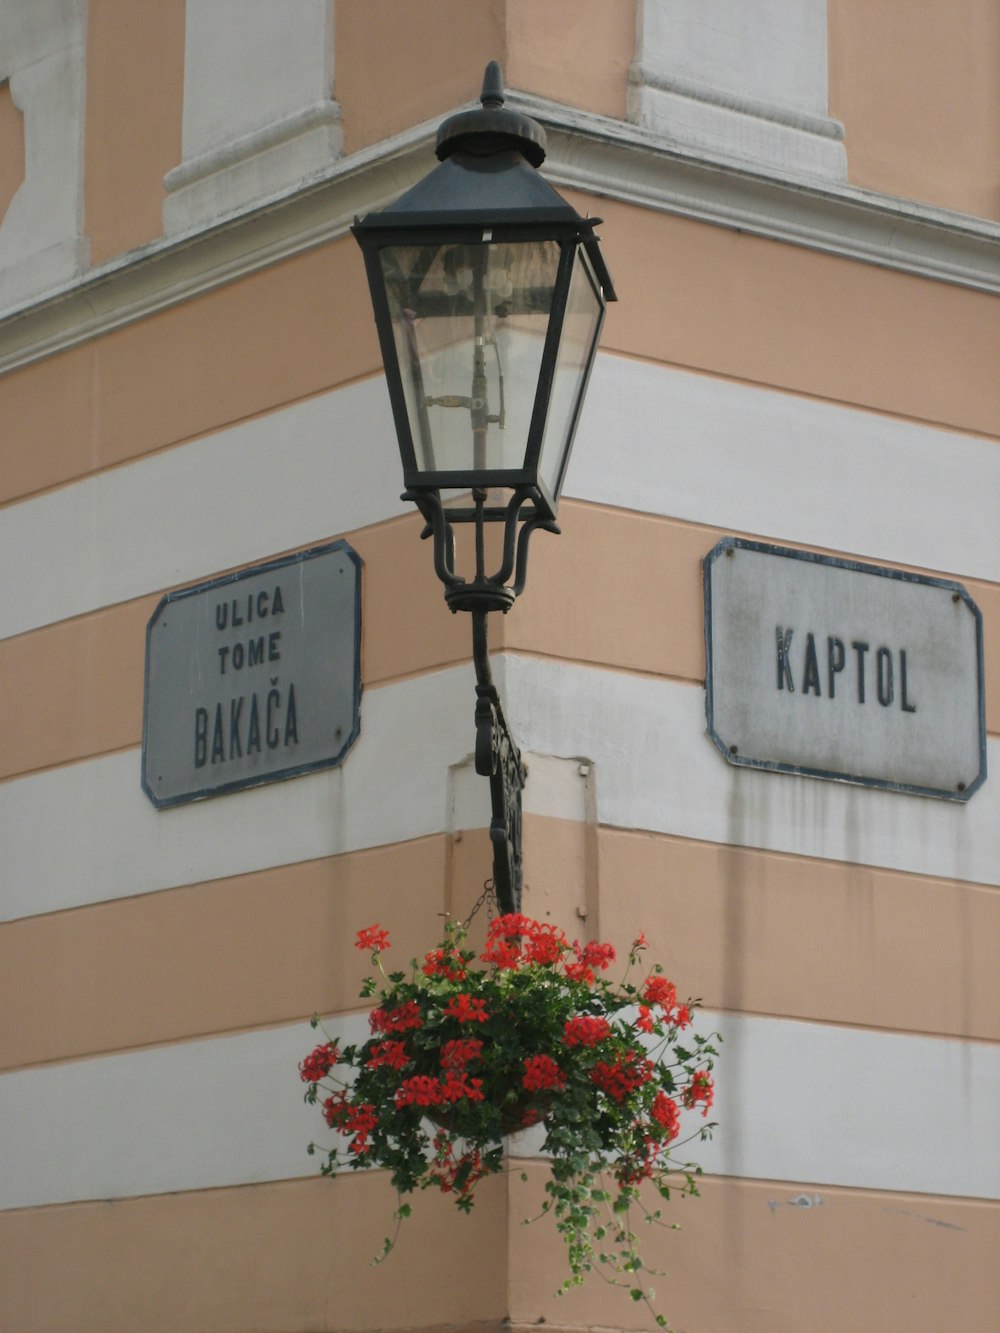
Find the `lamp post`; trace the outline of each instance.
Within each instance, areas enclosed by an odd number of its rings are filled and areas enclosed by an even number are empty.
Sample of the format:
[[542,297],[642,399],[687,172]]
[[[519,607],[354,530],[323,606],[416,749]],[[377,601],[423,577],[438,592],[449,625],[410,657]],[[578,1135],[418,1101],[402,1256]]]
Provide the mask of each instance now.
[[[536,528],[559,532],[554,518],[607,301],[617,299],[593,229],[600,219],[584,219],[536,172],[545,157],[545,130],[531,118],[504,107],[500,66],[492,61],[486,68],[480,109],[459,113],[442,122],[437,137],[438,166],[388,208],[356,220],[352,230],[363,251],[403,467],[405,498],[414,502],[427,522],[422,536],[432,538],[435,568],[450,610],[471,612],[477,689],[476,772],[490,776],[493,805],[494,886],[502,911],[518,910],[521,884],[520,796],[525,774],[491,677],[486,620],[490,611],[507,612],[525,585],[528,539]],[[455,526],[472,526],[475,568],[467,577],[456,570]],[[491,574],[486,565],[486,524],[497,525],[502,535],[499,565]]]

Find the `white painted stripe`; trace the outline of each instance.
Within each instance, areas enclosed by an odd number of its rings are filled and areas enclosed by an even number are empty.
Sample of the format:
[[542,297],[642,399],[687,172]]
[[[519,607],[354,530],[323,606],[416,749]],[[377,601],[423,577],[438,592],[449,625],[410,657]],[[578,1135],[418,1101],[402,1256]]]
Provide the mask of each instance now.
[[1000,1198],[1000,1148],[995,1128],[1000,1120],[1000,1046],[769,1018],[731,1015],[704,1016],[700,1028],[713,1021],[724,1038],[717,1070],[718,1095],[710,1116],[721,1125],[710,1144],[695,1145],[691,1155],[710,1173],[981,1198]]
[[[360,736],[340,768],[157,812],[139,786],[140,750],[134,749],[0,784],[0,845],[4,850],[1,920],[171,887],[438,833],[450,828],[451,766],[469,764],[474,741],[475,679],[470,665],[364,693]],[[479,827],[490,824],[489,787],[483,779],[475,811],[476,789],[463,781],[463,814]],[[46,829],[59,829],[59,837],[44,836]]]
[[213,573],[391,517],[410,508],[400,501],[401,470],[384,380],[375,378],[282,409],[0,510],[0,565],[19,574],[4,581],[0,594],[0,633],[4,637],[162,589],[210,577]]
[[[342,768],[157,813],[139,788],[140,752],[132,750],[0,783],[0,845],[3,849],[0,919],[12,919],[404,840],[455,828],[488,825],[488,783],[467,773],[474,735],[471,667],[429,674],[364,694],[361,735]],[[493,663],[508,719],[529,766],[525,810],[579,821],[581,796],[562,766],[532,758],[551,755],[593,763],[598,819],[602,824],[878,866],[981,883],[1000,884],[1000,781],[989,782],[965,805],[728,766],[705,734],[704,691],[691,685],[501,654]],[[990,743],[992,770],[1000,773],[1000,744]]]
[[[724,1035],[713,1118],[721,1124],[712,1143],[692,1145],[689,1154],[711,1172],[733,1176],[985,1198],[1000,1194],[1000,1150],[995,1129],[1000,1107],[1000,1047],[960,1041],[874,1032],[768,1018],[705,1014],[698,1021],[704,1031],[718,1027]],[[0,1077],[0,1208],[13,1208],[226,1186],[311,1175],[317,1163],[304,1152],[309,1140],[324,1141],[325,1130],[317,1110],[304,1106],[295,1068],[316,1040],[304,1023],[9,1073]],[[364,1035],[364,1016],[355,1016],[344,1024],[347,1036]],[[686,1124],[701,1126],[696,1114]]]
[[[988,440],[797,396],[606,355],[598,360],[568,477],[567,495],[867,557],[1000,582],[1000,448]],[[0,638],[16,634],[339,534],[403,512],[394,432],[382,378],[374,378],[271,413],[0,510],[0,566],[19,572],[0,586]]]
[[93,1198],[113,1198],[256,1182],[311,1174],[316,1161],[306,1155],[306,1146],[324,1127],[316,1110],[305,1105],[296,1067],[315,1042],[307,1024],[267,1030],[22,1071],[0,1077],[0,1118],[5,1128],[0,1144],[0,1202],[5,1209]]
[[581,498],[782,540],[992,581],[1000,581],[1000,447],[994,441],[815,399],[606,355],[595,366],[564,493]]
[[[670,681],[506,654],[500,659],[497,674],[507,716],[518,743],[531,752],[585,757],[594,763],[599,822],[613,826],[642,829],[717,843],[746,846],[989,884],[1000,884],[1000,781],[989,781],[966,803],[911,796],[841,783],[729,766],[706,735],[704,690]],[[988,744],[988,761],[994,773],[1000,771],[1000,744]]]

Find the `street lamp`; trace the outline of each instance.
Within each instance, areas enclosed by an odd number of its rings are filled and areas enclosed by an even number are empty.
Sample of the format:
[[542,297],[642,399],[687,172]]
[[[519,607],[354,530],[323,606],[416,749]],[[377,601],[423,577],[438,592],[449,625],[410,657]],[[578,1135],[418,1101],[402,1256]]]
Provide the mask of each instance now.
[[[356,220],[352,230],[363,251],[403,467],[406,499],[414,501],[427,523],[423,535],[433,537],[434,565],[451,611],[471,611],[477,688],[476,771],[490,776],[493,796],[494,887],[503,910],[517,910],[520,894],[520,792],[525,777],[490,675],[485,618],[492,610],[506,613],[524,587],[529,534],[537,528],[558,532],[554,518],[607,301],[616,297],[593,230],[599,219],[584,219],[537,174],[545,155],[545,132],[537,122],[504,106],[500,66],[492,61],[486,68],[480,109],[459,113],[442,123],[437,138],[438,166],[390,207]],[[468,577],[456,571],[455,526],[472,525],[475,571]],[[485,525],[496,524],[502,534],[499,567],[487,572]]]

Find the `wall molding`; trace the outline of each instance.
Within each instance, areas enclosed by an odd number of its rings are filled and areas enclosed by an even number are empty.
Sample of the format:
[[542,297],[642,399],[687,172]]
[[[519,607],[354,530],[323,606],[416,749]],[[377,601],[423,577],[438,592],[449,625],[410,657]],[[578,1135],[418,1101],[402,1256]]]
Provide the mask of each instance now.
[[287,143],[318,127],[340,124],[340,107],[335,101],[320,101],[293,114],[224,145],[207,151],[194,158],[186,160],[168,172],[164,179],[164,187],[170,194],[264,152]]
[[[1000,224],[840,184],[748,167],[720,156],[710,158],[665,145],[662,137],[628,124],[513,91],[510,99],[545,125],[550,139],[545,175],[556,187],[573,188],[675,215],[974,290],[1000,293]],[[430,170],[437,118],[340,160],[308,180],[215,221],[157,241],[115,259],[10,310],[0,320],[0,373],[39,360],[346,234],[355,214],[384,206]]]
[[793,129],[839,141],[844,140],[844,126],[836,119],[730,92],[722,91],[698,80],[663,73],[640,62],[634,62],[629,71],[629,86],[641,87],[715,105],[721,108],[781,124]]

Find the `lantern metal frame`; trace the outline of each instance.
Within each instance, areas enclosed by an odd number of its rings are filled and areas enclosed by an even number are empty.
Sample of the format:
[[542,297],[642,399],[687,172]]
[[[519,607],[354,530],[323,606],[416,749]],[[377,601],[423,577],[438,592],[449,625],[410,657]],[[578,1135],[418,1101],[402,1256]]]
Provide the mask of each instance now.
[[[383,213],[356,223],[353,229],[364,249],[377,328],[404,470],[404,483],[408,491],[425,494],[448,490],[506,487],[523,491],[541,515],[554,520],[593,357],[599,339],[604,313],[604,289],[590,256],[581,246],[591,247],[599,257],[592,229],[601,219],[578,219],[567,225],[563,219],[540,227],[537,218],[525,219],[516,225],[488,226],[482,218],[473,227],[423,228],[416,222],[405,230],[382,226]],[[380,251],[402,245],[421,247],[460,245],[467,247],[525,243],[535,241],[555,241],[561,249],[527,437],[523,467],[473,468],[432,470],[419,467],[398,359],[391,314],[380,269]],[[587,370],[578,391],[559,466],[556,485],[552,491],[538,471],[573,271],[579,257],[600,311],[586,359]]]
[[[491,611],[507,612],[525,586],[529,537],[537,528],[557,533],[558,502],[608,301],[617,299],[594,230],[600,219],[583,218],[536,172],[545,157],[545,131],[532,118],[505,107],[499,65],[493,61],[486,68],[480,109],[460,112],[440,125],[436,149],[441,164],[386,209],[355,219],[352,231],[362,249],[403,467],[405,500],[413,501],[426,521],[422,536],[433,539],[434,566],[450,610],[471,612],[477,689],[475,768],[491,778],[493,805],[494,888],[502,911],[519,910],[521,886],[521,792],[526,774],[491,677],[486,620]],[[469,395],[436,401],[420,392],[416,405],[425,418],[429,405],[469,410],[473,467],[434,469],[419,466],[381,252],[394,247],[425,249],[430,256],[453,244],[484,255],[478,273],[486,275],[488,247],[552,241],[560,248],[552,290],[542,287],[532,313],[548,314],[523,452],[516,467],[474,466],[484,460],[488,427],[504,421],[503,380],[493,414],[487,401],[482,312],[476,300],[469,303],[475,331]],[[539,471],[572,283],[581,270],[594,298],[589,341],[576,367],[577,375],[549,482]],[[473,525],[475,569],[471,579],[456,570],[455,526]],[[503,525],[499,567],[489,572],[486,563],[486,524]],[[409,370],[422,390],[419,360],[413,352]],[[496,503],[496,489],[511,492],[507,503]],[[442,497],[442,492],[468,493],[469,500]],[[433,300],[421,291],[421,302]]]

